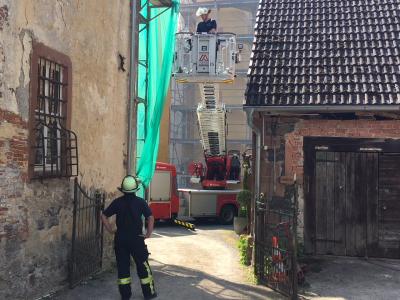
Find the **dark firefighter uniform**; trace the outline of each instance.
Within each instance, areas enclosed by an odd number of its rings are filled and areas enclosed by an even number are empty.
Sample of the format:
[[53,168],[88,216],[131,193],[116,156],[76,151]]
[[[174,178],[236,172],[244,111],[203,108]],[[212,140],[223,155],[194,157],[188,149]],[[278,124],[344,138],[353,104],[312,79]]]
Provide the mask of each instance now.
[[148,218],[153,214],[145,201],[134,194],[125,193],[124,196],[115,199],[103,213],[106,217],[110,217],[116,213],[116,220],[117,230],[114,239],[114,246],[118,271],[118,284],[120,293],[123,300],[128,299],[132,296],[131,288],[130,265],[130,256],[132,256],[136,265],[137,273],[140,279],[142,291],[145,299],[150,299],[156,297],[154,282],[148,259],[149,253],[145,244],[142,229],[143,228],[142,217]]
[[209,19],[208,20],[200,22],[197,26],[197,28],[196,32],[201,33],[208,33],[213,29],[217,30],[217,24],[215,20]]

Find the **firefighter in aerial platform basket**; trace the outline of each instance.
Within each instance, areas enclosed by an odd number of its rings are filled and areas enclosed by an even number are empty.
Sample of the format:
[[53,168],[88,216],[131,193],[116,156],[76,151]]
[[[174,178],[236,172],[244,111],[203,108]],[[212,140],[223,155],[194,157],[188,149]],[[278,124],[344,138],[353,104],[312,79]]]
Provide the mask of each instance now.
[[[148,261],[149,254],[144,239],[150,237],[152,233],[154,225],[154,218],[148,205],[144,199],[137,197],[135,193],[139,188],[140,182],[138,178],[128,175],[123,180],[119,189],[124,195],[116,199],[103,211],[102,218],[103,223],[107,231],[111,233],[115,233],[114,240],[114,247],[118,271],[118,283],[119,291],[123,300],[131,298],[130,256],[132,257],[136,265],[137,273],[140,279],[142,291],[145,299],[152,299],[158,296],[155,291],[153,276]],[[113,228],[108,219],[108,218],[116,214],[116,223],[117,227],[116,232]],[[142,228],[143,228],[142,215],[147,221],[147,226],[146,235],[143,235]]]
[[217,25],[216,21],[211,19],[210,17],[211,9],[201,7],[197,9],[196,15],[197,17],[201,17],[203,21],[198,24],[197,29],[197,33],[216,33],[217,29]]

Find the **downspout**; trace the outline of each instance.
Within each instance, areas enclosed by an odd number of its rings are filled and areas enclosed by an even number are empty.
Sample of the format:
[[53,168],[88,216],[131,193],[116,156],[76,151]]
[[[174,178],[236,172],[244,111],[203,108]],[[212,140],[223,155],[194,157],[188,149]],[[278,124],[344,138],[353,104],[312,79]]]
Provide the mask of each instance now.
[[131,18],[130,23],[131,27],[130,34],[130,62],[129,77],[128,110],[128,125],[127,148],[127,173],[132,175],[136,174],[136,159],[137,121],[137,104],[136,100],[137,90],[137,72],[138,50],[138,38],[137,13],[137,5],[135,0],[131,0],[130,3]]
[[[254,198],[253,216],[252,229],[251,229],[254,240],[256,239],[255,233],[255,229],[257,198],[259,197],[260,193],[260,172],[261,150],[261,130],[254,124],[253,119],[254,109],[248,109],[247,111],[246,109],[247,118],[247,122],[249,126],[253,131],[256,135],[256,148],[255,167]],[[255,248],[254,246],[253,249]],[[254,259],[254,254],[253,257]]]

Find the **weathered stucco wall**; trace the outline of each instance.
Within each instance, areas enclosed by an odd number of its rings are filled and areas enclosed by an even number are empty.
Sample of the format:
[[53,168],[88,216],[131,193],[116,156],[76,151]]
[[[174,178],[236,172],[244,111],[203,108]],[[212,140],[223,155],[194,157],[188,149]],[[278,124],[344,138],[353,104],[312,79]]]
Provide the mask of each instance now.
[[[128,80],[128,73],[120,70],[118,54],[129,58],[129,1],[125,0],[53,0],[0,0],[0,299],[34,298],[56,288],[67,279],[67,261],[70,249],[72,210],[71,183],[69,179],[48,179],[28,182],[27,178],[30,64],[33,41],[41,43],[70,57],[72,64],[72,100],[71,129],[78,135],[80,179],[85,186],[101,189],[109,194],[114,192],[124,174],[125,153]],[[124,68],[128,69],[129,62],[126,58]]]

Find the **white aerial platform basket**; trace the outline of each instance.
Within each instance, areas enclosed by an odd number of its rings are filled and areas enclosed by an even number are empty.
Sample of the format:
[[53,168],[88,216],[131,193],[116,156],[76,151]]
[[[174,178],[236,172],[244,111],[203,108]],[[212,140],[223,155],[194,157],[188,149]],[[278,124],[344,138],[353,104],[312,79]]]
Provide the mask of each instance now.
[[233,82],[235,75],[235,67],[237,51],[236,48],[236,35],[232,33],[221,33],[211,34],[182,32],[176,34],[176,47],[174,57],[173,75],[178,83],[202,83],[206,82],[219,83],[229,83]]

